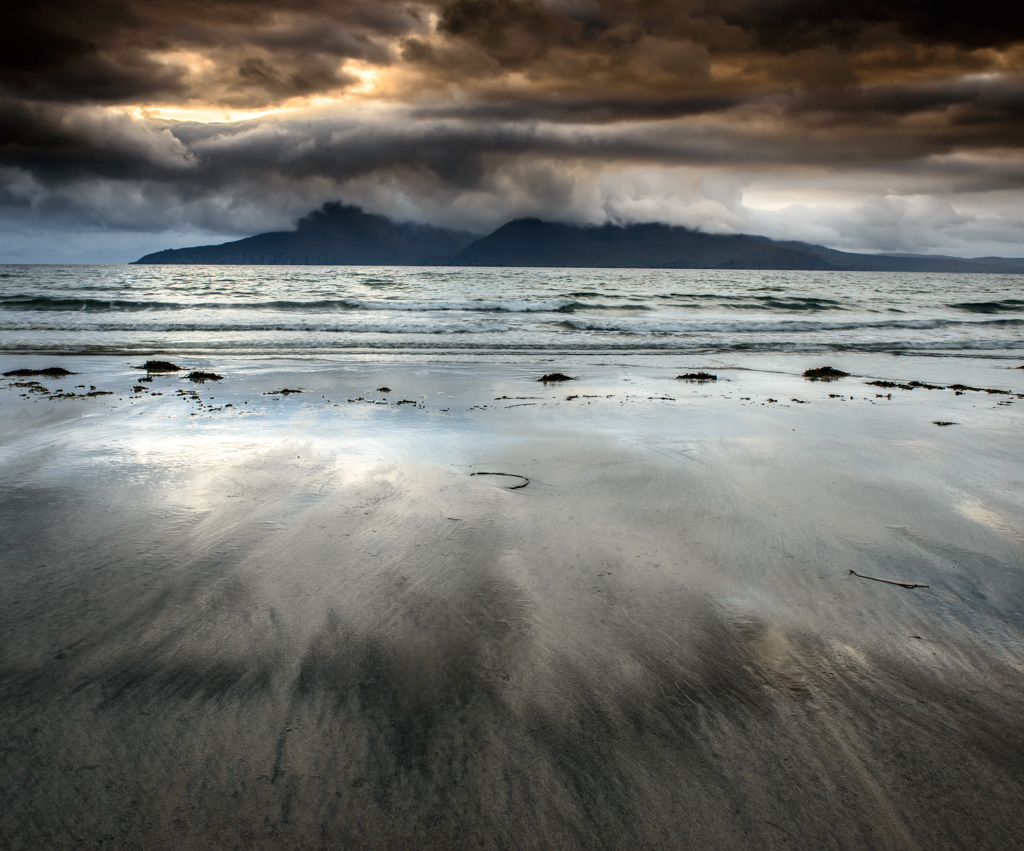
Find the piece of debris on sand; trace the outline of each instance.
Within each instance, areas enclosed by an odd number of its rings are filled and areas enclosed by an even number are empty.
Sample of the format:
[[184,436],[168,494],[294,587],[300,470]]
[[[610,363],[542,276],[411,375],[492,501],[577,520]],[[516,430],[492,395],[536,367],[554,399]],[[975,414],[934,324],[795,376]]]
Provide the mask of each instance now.
[[574,378],[563,373],[559,372],[554,372],[543,376],[537,381],[544,383],[551,383],[575,380]]
[[142,365],[135,368],[147,371],[149,373],[169,373],[182,371],[182,367],[168,361],[154,360],[148,360]]
[[294,389],[285,388],[278,390],[265,392],[263,395],[278,395],[287,396],[293,394],[301,394],[303,391],[300,389]]
[[812,381],[830,381],[849,376],[848,373],[830,366],[825,366],[821,367],[804,370],[803,377]]
[[39,369],[22,368],[2,373],[4,377],[26,377],[30,376],[63,377],[75,374],[61,367],[49,367],[51,368]]
[[848,573],[860,578],[910,589],[923,588],[929,588],[929,585],[915,582],[906,582],[874,577],[862,574],[850,569]]
[[712,382],[717,381],[717,375],[701,371],[697,372],[681,374],[676,376],[676,380],[680,380],[696,382]]
[[522,475],[502,472],[490,472],[480,471],[471,473],[470,476],[502,477],[513,478],[522,480],[517,484],[506,486],[506,490],[513,490],[525,488],[530,483],[530,479]]
[[198,383],[204,383],[207,381],[219,381],[223,379],[223,376],[212,372],[200,371],[194,371],[189,373],[187,377],[190,381]]

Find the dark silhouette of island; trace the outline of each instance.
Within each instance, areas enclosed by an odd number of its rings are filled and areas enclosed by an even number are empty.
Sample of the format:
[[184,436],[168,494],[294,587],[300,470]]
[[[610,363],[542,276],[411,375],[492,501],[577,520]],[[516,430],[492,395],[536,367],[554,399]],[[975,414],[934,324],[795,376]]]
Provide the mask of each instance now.
[[960,273],[1024,273],[1024,259],[989,257],[971,259],[928,255],[869,255],[843,252],[808,243],[773,240],[763,236],[710,234],[687,228],[656,223],[625,225],[584,226],[549,222],[534,218],[515,219],[486,236],[416,224],[398,223],[352,206],[331,203],[301,219],[295,231],[267,233],[224,244],[167,250],[147,255],[136,262],[142,264],[396,265],[541,267],[809,270]]
[[396,223],[382,216],[367,213],[354,206],[330,203],[300,219],[295,231],[266,233],[223,244],[164,250],[139,258],[137,264],[279,265],[433,265],[457,252],[478,238],[478,234],[414,224]]

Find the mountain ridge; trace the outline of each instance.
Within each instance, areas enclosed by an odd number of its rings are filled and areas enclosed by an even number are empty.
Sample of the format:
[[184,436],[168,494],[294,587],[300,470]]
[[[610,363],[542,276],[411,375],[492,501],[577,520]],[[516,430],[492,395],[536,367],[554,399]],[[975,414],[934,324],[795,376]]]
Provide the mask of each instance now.
[[425,225],[396,223],[383,216],[366,212],[357,207],[335,203],[329,203],[299,219],[295,231],[271,232],[221,244],[165,250],[146,255],[134,263],[140,264],[281,265],[420,265],[431,258],[443,258],[458,251],[477,238],[476,234]]
[[963,273],[1024,273],[1024,258],[974,258],[922,255],[875,255],[844,252],[805,242],[775,240],[762,236],[739,234],[709,234],[688,228],[659,223],[575,225],[530,218],[513,219],[485,236],[426,225],[399,223],[350,205],[330,203],[300,219],[295,231],[270,232],[222,244],[165,250],[144,256],[136,264],[398,265],[433,266],[722,269]]

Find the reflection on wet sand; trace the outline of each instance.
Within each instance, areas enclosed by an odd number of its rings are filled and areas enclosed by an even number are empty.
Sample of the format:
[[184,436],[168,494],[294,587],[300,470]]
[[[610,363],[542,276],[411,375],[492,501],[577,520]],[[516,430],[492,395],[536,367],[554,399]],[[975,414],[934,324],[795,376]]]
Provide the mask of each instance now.
[[[75,442],[56,450],[45,441],[5,463],[1,515],[3,637],[0,659],[0,840],[5,847],[232,848],[1012,848],[1024,803],[1019,541],[962,508],[980,500],[1007,525],[1018,507],[1011,489],[878,442],[863,419],[838,436],[833,419],[793,437],[789,420],[759,419],[750,435],[701,436],[701,422],[664,407],[629,423],[610,410],[576,420],[526,408],[471,425],[456,420],[425,438],[419,421],[396,425],[353,448],[350,420],[295,417],[253,424],[249,446],[222,432],[232,451],[217,458],[215,431],[206,432],[203,453],[160,452],[161,437],[181,437],[181,422],[145,419],[145,452],[136,453],[104,432],[103,417],[74,424]],[[850,568],[873,576],[910,577],[930,587],[907,589],[858,580]],[[970,470],[982,470],[1004,450],[981,434]],[[513,470],[531,483],[517,490],[490,474]]]

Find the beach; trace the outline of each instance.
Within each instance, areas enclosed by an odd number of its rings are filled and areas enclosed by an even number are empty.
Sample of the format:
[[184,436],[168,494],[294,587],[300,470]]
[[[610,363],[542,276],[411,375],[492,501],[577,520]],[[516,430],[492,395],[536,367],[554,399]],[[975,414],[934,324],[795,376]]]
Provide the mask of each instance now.
[[[800,353],[626,361],[590,357],[448,363],[408,357],[174,357],[181,372],[147,374],[132,356],[3,354],[2,372],[62,367],[73,375],[7,376],[0,384],[0,628],[0,844],[7,848],[651,848],[1012,848],[1019,839],[1024,793],[1024,487],[1024,372],[1015,361]],[[830,363],[851,374],[834,381],[807,381],[801,372]],[[716,380],[677,379],[704,370]],[[537,381],[559,371],[572,381]]]

